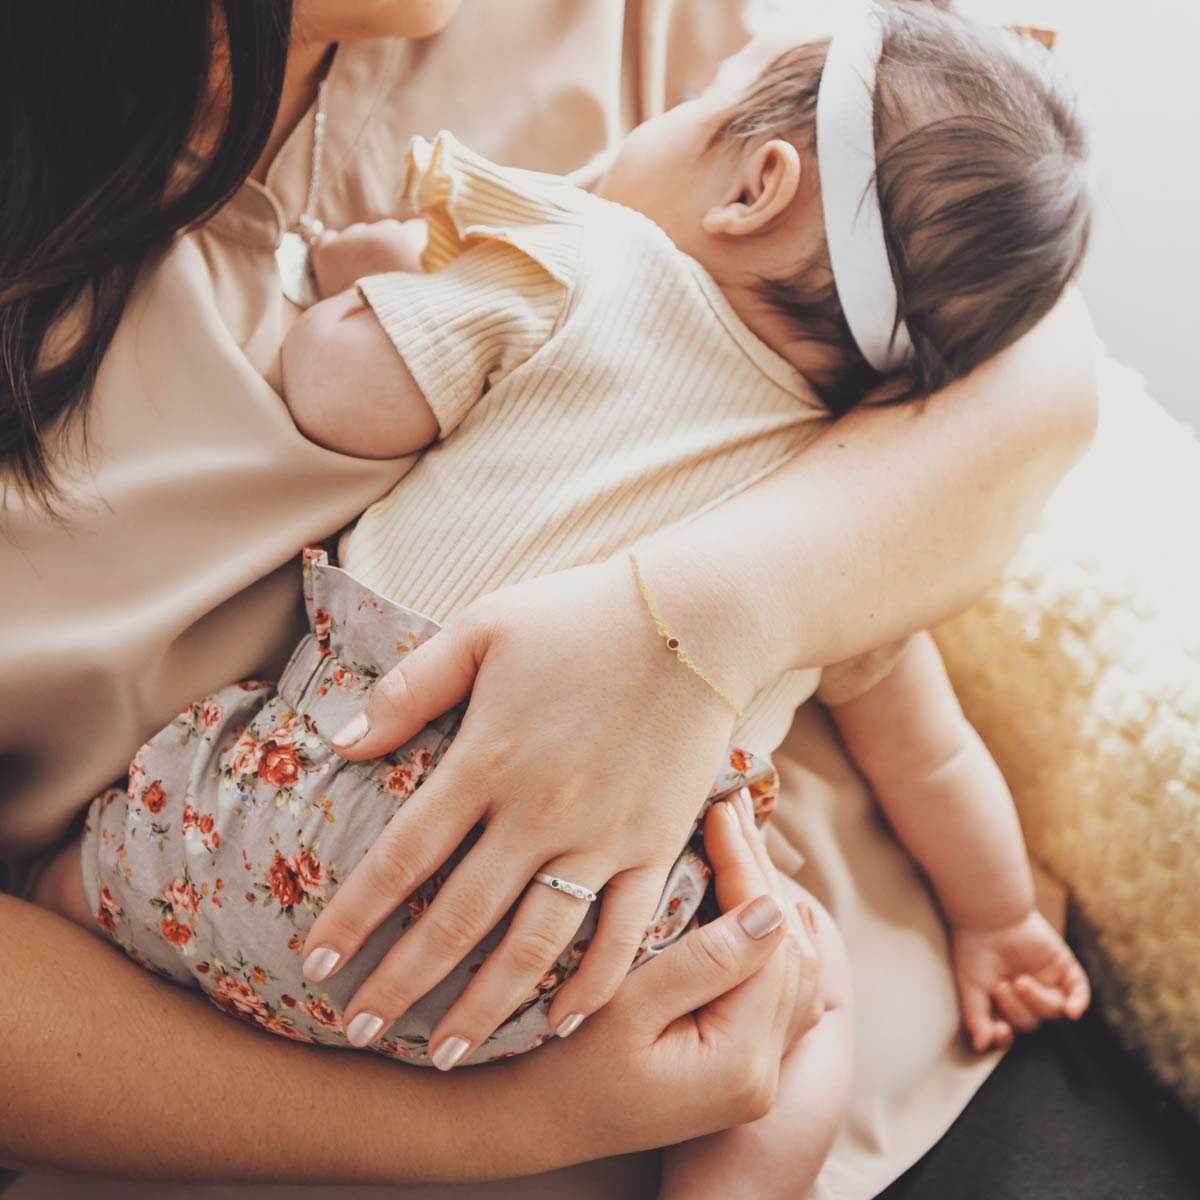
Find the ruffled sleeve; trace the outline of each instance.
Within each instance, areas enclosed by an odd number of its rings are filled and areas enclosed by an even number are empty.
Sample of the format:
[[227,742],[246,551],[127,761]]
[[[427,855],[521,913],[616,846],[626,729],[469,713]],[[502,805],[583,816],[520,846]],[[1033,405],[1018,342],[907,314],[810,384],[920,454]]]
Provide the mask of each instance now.
[[428,223],[429,241],[421,262],[426,272],[439,271],[471,247],[487,241],[497,241],[523,252],[566,288],[572,285],[575,278],[583,210],[589,198],[557,176],[499,166],[459,143],[449,132],[441,132],[432,143],[421,137],[411,139],[407,153],[407,176],[403,199]]
[[483,394],[534,355],[553,333],[576,277],[585,197],[557,177],[496,166],[443,133],[432,143],[417,137],[410,142],[404,197],[429,223],[429,243],[421,261],[426,273],[394,272],[359,279],[358,286],[434,411],[442,438],[457,426]]

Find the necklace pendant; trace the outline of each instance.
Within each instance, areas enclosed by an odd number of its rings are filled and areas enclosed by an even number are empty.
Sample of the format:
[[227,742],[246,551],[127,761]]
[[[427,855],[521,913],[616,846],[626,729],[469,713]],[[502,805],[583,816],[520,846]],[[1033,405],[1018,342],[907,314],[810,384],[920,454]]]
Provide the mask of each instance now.
[[297,232],[290,230],[283,234],[275,253],[281,288],[285,296],[300,308],[307,309],[319,299],[315,280],[311,268],[308,241]]

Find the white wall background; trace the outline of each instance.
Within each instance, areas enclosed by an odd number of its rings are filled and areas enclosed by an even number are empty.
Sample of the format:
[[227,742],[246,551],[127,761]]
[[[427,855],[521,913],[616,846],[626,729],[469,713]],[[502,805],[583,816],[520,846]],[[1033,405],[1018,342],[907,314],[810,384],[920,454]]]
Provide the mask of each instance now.
[[[954,0],[959,10],[982,19],[1054,29],[1059,35],[1054,54],[1078,91],[1091,138],[1095,201],[1094,235],[1079,281],[1101,338],[1113,356],[1137,368],[1146,377],[1151,392],[1172,414],[1200,430],[1200,0]],[[758,0],[760,19],[767,25],[777,20],[809,37],[828,33],[837,9],[850,0]]]
[[958,0],[964,12],[1014,23],[1029,23],[1059,31],[1055,52],[1080,94],[1092,141],[1096,204],[1093,240],[1079,281],[1099,333],[1112,355],[1138,368],[1148,380],[1150,391],[1170,412],[1200,429],[1200,2],[1186,0]]

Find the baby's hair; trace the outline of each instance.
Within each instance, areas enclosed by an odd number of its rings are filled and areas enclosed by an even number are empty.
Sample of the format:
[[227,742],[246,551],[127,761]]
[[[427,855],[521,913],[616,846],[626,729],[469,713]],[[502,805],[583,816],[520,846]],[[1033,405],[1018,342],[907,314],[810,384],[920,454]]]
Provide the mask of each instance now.
[[[928,395],[967,373],[1021,336],[1051,309],[1078,268],[1087,245],[1091,211],[1085,171],[1086,142],[1072,95],[1051,68],[1048,51],[1029,38],[967,21],[927,3],[897,0],[882,7],[883,43],[875,96],[877,179],[887,249],[898,295],[898,317],[907,323],[913,346],[912,362],[884,393],[893,403]],[[784,279],[762,280],[763,301],[793,322],[799,339],[827,349],[828,367],[810,376],[831,411],[841,414],[878,386],[882,378],[859,353],[842,312],[827,257]],[[815,125],[817,92],[829,42],[820,40],[787,51],[770,65],[747,95],[731,109],[713,139],[714,146],[784,137],[796,144],[816,170]]]

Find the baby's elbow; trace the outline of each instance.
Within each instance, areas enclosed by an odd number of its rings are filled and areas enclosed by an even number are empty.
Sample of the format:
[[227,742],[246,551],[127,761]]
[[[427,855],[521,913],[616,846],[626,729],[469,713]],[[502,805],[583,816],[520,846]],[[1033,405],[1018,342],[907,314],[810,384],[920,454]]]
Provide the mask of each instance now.
[[373,313],[353,289],[314,305],[297,320],[282,346],[282,378],[284,397],[296,426],[305,437],[323,447],[358,458],[388,459],[406,456],[426,447],[438,435],[438,421],[408,368]]
[[335,331],[337,317],[322,302],[309,309],[298,318],[283,341],[281,352],[281,370],[283,397],[296,426],[307,439],[327,448],[337,449],[337,399],[331,394],[329,365],[331,357],[339,351]]

